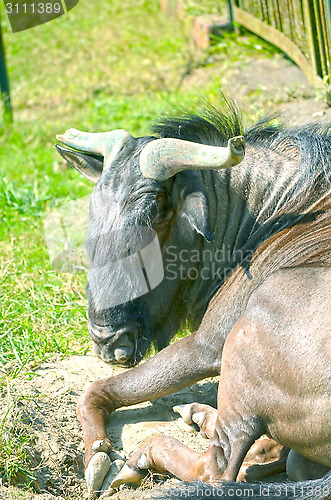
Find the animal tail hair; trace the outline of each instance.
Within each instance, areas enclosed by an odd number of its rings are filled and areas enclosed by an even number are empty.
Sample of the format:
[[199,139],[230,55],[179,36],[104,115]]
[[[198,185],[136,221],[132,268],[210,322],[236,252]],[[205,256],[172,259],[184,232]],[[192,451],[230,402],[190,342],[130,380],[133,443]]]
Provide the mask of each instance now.
[[228,482],[216,483],[212,485],[202,482],[185,482],[178,485],[178,487],[173,487],[162,491],[161,495],[152,496],[160,500],[179,500],[183,499],[200,500],[214,499],[227,500],[247,499],[258,500],[331,500],[331,471],[321,479],[301,482],[267,483],[260,483]]

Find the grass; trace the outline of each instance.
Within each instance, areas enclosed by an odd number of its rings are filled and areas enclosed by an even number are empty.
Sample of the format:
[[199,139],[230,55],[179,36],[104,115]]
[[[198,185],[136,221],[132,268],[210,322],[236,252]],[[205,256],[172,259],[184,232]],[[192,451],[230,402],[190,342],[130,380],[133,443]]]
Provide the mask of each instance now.
[[[161,13],[158,0],[92,2],[80,0],[79,4],[67,15],[32,30],[12,34],[7,20],[2,17],[2,27],[7,55],[15,122],[10,126],[0,122],[0,364],[3,385],[10,378],[22,378],[39,364],[57,354],[64,356],[86,352],[90,345],[86,325],[85,275],[58,274],[51,266],[43,232],[43,220],[55,208],[92,192],[92,186],[75,172],[67,168],[57,155],[53,146],[56,134],[70,127],[98,131],[124,127],[135,136],[148,133],[150,124],[161,114],[172,112],[174,108],[194,108],[204,99],[217,103],[221,79],[219,72],[202,88],[200,82],[183,88],[184,79],[198,68],[212,68],[217,63],[226,69],[235,62],[244,61],[253,54],[273,56],[275,51],[250,34],[228,34],[215,42],[211,49],[197,53],[192,49],[186,24]],[[9,482],[21,474],[29,478],[29,462],[26,450],[29,441],[19,416],[13,402],[10,407],[1,409],[0,432],[0,473]],[[187,13],[199,14],[199,2],[186,2]],[[215,10],[215,2],[211,2],[211,9]]]
[[31,471],[34,465],[31,450],[34,444],[33,433],[25,412],[26,407],[33,403],[33,399],[13,392],[12,391],[8,377],[6,383],[6,405],[5,412],[2,418],[0,428],[0,439],[1,443],[0,452],[0,477],[9,484],[15,484],[20,483],[26,486],[30,486],[35,484],[35,477]]

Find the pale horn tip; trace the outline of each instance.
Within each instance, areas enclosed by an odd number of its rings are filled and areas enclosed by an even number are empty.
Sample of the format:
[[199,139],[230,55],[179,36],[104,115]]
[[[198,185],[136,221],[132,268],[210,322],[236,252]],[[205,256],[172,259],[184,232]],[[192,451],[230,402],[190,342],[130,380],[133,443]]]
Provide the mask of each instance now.
[[232,138],[228,140],[228,145],[232,153],[236,155],[244,157],[245,153],[245,140],[243,136],[237,136]]
[[80,131],[76,129],[72,128],[70,128],[63,133],[65,134],[60,134],[56,135],[56,139],[63,143],[64,144],[71,146],[72,141],[76,138],[81,134],[85,134]]

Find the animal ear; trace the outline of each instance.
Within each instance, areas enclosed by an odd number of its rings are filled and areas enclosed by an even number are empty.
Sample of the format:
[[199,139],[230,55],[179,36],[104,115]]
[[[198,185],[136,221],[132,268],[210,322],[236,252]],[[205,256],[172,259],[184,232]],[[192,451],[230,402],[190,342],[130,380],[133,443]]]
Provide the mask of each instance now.
[[175,176],[174,185],[173,187],[175,196],[180,207],[180,215],[188,220],[191,226],[196,232],[200,234],[208,241],[210,241],[214,238],[210,230],[209,200],[205,192],[203,181],[200,173],[194,170],[190,171],[181,172]]
[[98,181],[101,176],[103,169],[103,156],[94,154],[88,154],[69,149],[56,144],[55,146],[58,152],[65,160],[85,177],[89,180],[95,183]]
[[182,210],[182,216],[187,218],[192,228],[196,230],[200,234],[208,241],[214,240],[214,236],[211,233],[210,229],[209,206],[208,199],[203,192],[192,192],[185,198]]

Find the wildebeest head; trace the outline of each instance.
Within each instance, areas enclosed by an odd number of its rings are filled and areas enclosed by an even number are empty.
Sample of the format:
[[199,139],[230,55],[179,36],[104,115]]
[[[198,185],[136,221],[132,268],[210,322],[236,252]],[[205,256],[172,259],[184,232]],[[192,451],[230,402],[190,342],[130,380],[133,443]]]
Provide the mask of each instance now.
[[96,351],[104,361],[132,365],[141,359],[152,341],[156,339],[159,348],[165,347],[156,332],[162,328],[172,329],[170,310],[177,308],[174,302],[179,285],[178,280],[167,280],[162,265],[162,251],[171,239],[181,240],[181,245],[192,245],[192,233],[208,240],[212,238],[209,225],[208,199],[205,192],[200,170],[224,168],[236,165],[243,159],[245,147],[242,137],[236,137],[229,140],[227,147],[208,146],[178,139],[146,137],[136,139],[123,130],[116,130],[108,133],[92,134],[71,129],[57,139],[74,150],[57,145],[59,153],[86,177],[96,183],[91,199],[89,227],[87,235],[87,248],[91,264],[88,288],[89,316],[89,329]]

